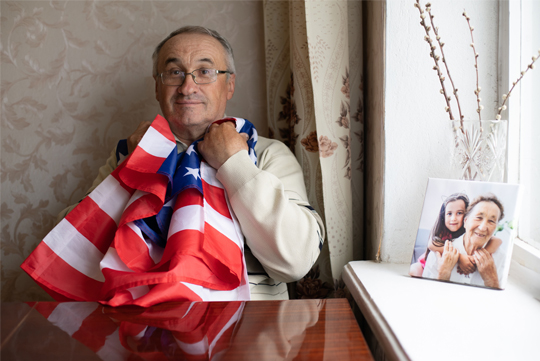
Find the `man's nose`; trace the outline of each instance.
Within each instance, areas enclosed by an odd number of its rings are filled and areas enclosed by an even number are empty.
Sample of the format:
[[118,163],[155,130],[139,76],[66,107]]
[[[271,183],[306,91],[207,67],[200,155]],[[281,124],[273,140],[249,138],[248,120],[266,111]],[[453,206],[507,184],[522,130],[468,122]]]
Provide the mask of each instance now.
[[178,87],[178,92],[182,93],[184,95],[189,95],[194,93],[198,91],[198,86],[195,82],[194,80],[195,78],[193,74],[189,73],[187,73],[184,80],[183,84]]

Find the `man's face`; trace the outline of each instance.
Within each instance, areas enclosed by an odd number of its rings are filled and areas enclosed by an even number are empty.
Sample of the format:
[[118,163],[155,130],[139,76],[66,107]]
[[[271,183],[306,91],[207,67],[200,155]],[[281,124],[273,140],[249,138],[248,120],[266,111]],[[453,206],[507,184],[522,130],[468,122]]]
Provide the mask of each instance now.
[[482,248],[489,240],[493,235],[497,227],[500,215],[500,210],[496,203],[485,201],[477,204],[475,206],[469,213],[465,219],[466,238],[471,245],[476,249]]
[[[187,75],[183,84],[179,86],[172,86],[164,85],[159,76],[155,78],[156,84],[156,96],[164,116],[168,121],[174,134],[182,140],[193,141],[203,135],[207,126],[214,121],[220,119],[224,116],[227,101],[233,97],[235,82],[235,74],[230,75],[228,82],[226,74],[220,74],[214,83],[197,85],[191,75]],[[176,36],[168,40],[160,50],[157,62],[158,74],[172,69],[176,69],[188,73],[201,68],[213,68],[219,70],[228,70],[226,64],[226,53],[219,41],[208,35],[198,34],[188,34],[184,33]]]

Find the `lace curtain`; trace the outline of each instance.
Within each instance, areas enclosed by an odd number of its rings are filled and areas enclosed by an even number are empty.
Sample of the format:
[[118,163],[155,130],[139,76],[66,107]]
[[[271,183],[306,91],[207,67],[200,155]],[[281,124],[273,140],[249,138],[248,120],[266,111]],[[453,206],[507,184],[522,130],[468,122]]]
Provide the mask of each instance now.
[[266,1],[264,5],[264,23],[269,136],[282,140],[295,154],[303,169],[310,203],[322,215],[326,225],[326,237],[325,248],[318,261],[322,280],[331,282],[340,279],[343,266],[348,262],[362,257],[363,182],[364,154],[363,140],[364,136],[363,102],[361,1]]

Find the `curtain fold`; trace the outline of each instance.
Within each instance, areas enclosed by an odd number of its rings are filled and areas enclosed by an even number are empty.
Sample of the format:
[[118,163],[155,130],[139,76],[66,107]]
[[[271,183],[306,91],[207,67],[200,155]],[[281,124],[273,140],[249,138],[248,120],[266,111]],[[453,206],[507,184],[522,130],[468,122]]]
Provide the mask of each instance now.
[[321,270],[321,278],[330,281],[340,279],[343,266],[349,261],[362,258],[363,148],[362,34],[361,30],[361,2],[357,1],[267,1],[264,5],[264,16],[269,136],[282,140],[295,154],[304,171],[304,176],[310,203],[322,215],[326,225],[326,243],[318,263]]

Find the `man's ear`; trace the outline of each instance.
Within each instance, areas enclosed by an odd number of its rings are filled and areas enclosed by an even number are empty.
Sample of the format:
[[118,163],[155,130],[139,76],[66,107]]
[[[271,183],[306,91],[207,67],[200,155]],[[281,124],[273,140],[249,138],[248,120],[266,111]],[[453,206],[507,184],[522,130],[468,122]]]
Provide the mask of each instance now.
[[155,76],[153,76],[155,83],[155,94],[156,100],[158,100],[159,103],[158,90],[158,78]]
[[227,84],[227,100],[230,100],[233,96],[235,89],[235,79],[236,75],[231,73],[228,81]]

